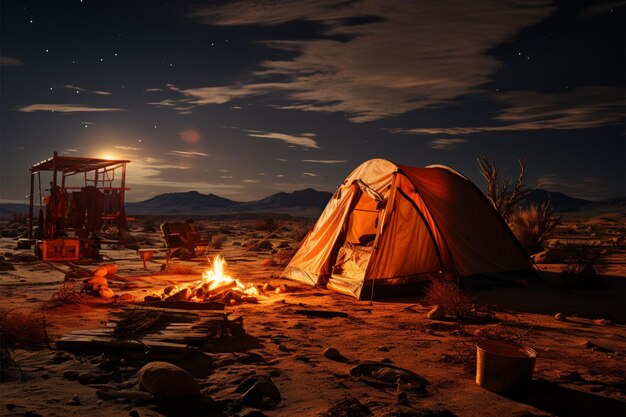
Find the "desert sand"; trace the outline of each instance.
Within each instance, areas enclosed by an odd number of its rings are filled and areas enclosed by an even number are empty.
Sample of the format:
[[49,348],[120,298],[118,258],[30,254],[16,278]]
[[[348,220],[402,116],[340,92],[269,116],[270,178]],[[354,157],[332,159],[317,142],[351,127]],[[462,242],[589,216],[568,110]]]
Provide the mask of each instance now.
[[[432,307],[417,297],[365,301],[279,279],[283,266],[266,261],[279,245],[295,250],[301,230],[311,226],[311,220],[279,219],[276,224],[282,227],[268,239],[273,248],[249,250],[246,243],[266,236],[266,231],[257,230],[254,219],[227,218],[197,219],[201,232],[224,235],[222,249],[208,249],[206,255],[187,261],[172,258],[169,270],[161,271],[166,255],[159,234],[141,232],[139,221],[132,229],[133,248],[103,243],[103,263],[74,263],[87,270],[106,263],[116,263],[119,271],[106,277],[113,292],[129,300],[141,301],[145,296],[161,293],[166,286],[196,282],[208,265],[207,258],[220,253],[227,261],[227,273],[243,282],[257,285],[288,286],[288,292],[263,291],[256,302],[224,307],[230,318],[242,317],[246,337],[219,338],[200,347],[196,353],[175,363],[193,375],[204,397],[215,400],[197,415],[256,416],[376,415],[403,416],[624,416],[625,405],[626,345],[625,306],[626,247],[623,242],[626,221],[622,216],[565,221],[550,244],[555,248],[572,241],[587,241],[608,266],[597,288],[567,288],[560,273],[563,264],[540,264],[544,281],[506,288],[489,288],[472,294],[494,317],[461,321],[451,319],[431,320],[425,316]],[[96,394],[104,388],[138,390],[136,372],[150,357],[119,362],[120,355],[91,350],[66,352],[55,349],[54,340],[75,330],[103,329],[111,313],[133,305],[85,295],[82,303],[51,306],[49,299],[63,286],[70,264],[16,261],[15,254],[33,252],[15,250],[15,239],[1,238],[0,250],[16,269],[0,272],[0,299],[3,310],[44,311],[50,348],[18,349],[13,353],[19,368],[10,379],[0,384],[0,416],[137,416],[190,415],[199,409],[187,410],[182,403],[166,410],[153,402],[127,398],[108,399]],[[475,344],[480,338],[505,335],[537,350],[534,379],[530,392],[519,396],[504,396],[490,392],[475,385]],[[415,372],[429,383],[424,389],[415,390],[368,384],[349,375],[350,368],[365,361],[383,362]],[[281,399],[276,406],[260,410],[242,404],[234,388],[248,376],[256,374],[268,375],[280,391]],[[347,313],[345,317],[324,318],[304,316],[298,312],[306,308]],[[135,248],[155,248],[155,255],[145,271]],[[96,382],[82,383],[67,376],[74,374],[105,375]],[[326,348],[336,348],[346,360],[334,360],[323,355]],[[338,404],[349,398],[354,406],[350,412]],[[557,312],[566,319],[556,320]],[[356,401],[364,406],[358,411]]]

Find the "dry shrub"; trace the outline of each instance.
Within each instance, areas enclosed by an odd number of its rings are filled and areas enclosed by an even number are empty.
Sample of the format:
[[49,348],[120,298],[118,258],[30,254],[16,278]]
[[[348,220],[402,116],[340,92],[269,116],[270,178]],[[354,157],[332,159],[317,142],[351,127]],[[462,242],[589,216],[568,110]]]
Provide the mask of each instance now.
[[532,203],[526,208],[520,209],[511,215],[509,223],[511,229],[524,248],[530,253],[537,253],[543,250],[545,241],[560,223],[561,216],[555,216],[550,201],[547,201],[540,205]]
[[143,219],[142,224],[142,231],[145,232],[149,233],[156,232],[157,228],[157,224],[156,220],[152,217],[147,217]]
[[442,362],[450,363],[462,366],[464,372],[468,374],[475,374],[476,370],[476,359],[477,353],[475,344],[470,342],[461,341],[459,342],[454,342],[450,345],[454,353],[450,354],[444,353],[441,358]]
[[295,252],[289,249],[280,249],[274,254],[269,258],[263,259],[262,265],[267,266],[275,266],[286,267],[289,263],[293,256]]
[[183,275],[193,275],[198,273],[192,268],[188,266],[175,263],[170,263],[167,267],[166,272],[170,274]]
[[10,376],[11,372],[17,368],[13,353],[16,348],[40,348],[45,346],[48,342],[45,326],[46,326],[45,318],[41,312],[37,311],[32,311],[24,312],[13,309],[0,311],[0,381]]
[[571,243],[566,245],[564,250],[567,254],[567,264],[562,270],[561,280],[558,286],[562,289],[577,289],[598,288],[607,285],[599,274],[607,270],[607,265],[602,262],[599,254],[593,251],[589,243],[585,242],[579,242],[577,243]]
[[521,170],[518,177],[514,184],[511,178],[502,178],[498,168],[494,159],[483,156],[478,159],[480,171],[485,180],[487,187],[485,194],[488,199],[505,220],[508,221],[513,212],[520,202],[530,195],[535,189],[527,187],[525,183],[525,176],[526,158],[517,159]]
[[475,312],[476,299],[472,296],[464,292],[456,283],[448,281],[444,279],[437,279],[432,281],[425,291],[425,299],[429,304],[438,305],[442,308],[447,315],[461,319],[467,318]]
[[211,239],[210,246],[214,248],[215,249],[221,249],[226,241],[226,237],[218,234],[219,235],[213,235]]
[[62,305],[80,305],[86,303],[85,295],[82,293],[83,287],[82,281],[66,281],[61,284],[60,289],[55,292],[46,306],[49,308]]

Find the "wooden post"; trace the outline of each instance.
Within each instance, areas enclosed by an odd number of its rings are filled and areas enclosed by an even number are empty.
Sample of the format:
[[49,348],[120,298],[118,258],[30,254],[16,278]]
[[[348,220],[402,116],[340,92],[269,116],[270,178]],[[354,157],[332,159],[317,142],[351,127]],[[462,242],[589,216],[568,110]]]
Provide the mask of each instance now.
[[56,187],[57,185],[57,158],[58,154],[56,150],[53,154],[53,165],[53,187]]
[[32,240],[33,224],[33,205],[34,183],[34,174],[32,171],[32,166],[29,170],[30,174],[30,182],[29,205],[29,210],[28,214],[29,218],[28,231],[28,238]]

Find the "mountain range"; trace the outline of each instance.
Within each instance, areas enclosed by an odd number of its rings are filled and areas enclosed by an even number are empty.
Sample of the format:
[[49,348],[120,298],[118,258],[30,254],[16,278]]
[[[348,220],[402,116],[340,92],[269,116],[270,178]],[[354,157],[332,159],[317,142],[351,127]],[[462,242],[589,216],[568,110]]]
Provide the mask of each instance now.
[[[164,215],[168,214],[185,215],[255,213],[276,213],[315,218],[321,213],[331,197],[333,193],[320,191],[309,188],[289,193],[283,192],[273,194],[260,200],[248,202],[240,202],[221,197],[214,194],[204,194],[194,191],[161,194],[144,201],[125,203],[126,210],[128,215]],[[549,199],[557,213],[625,211],[626,197],[621,197],[597,201],[593,201],[571,197],[566,194],[537,189],[527,198],[527,202],[541,203]],[[28,206],[24,204],[1,203],[0,208],[0,217],[8,217],[14,213],[27,213]]]

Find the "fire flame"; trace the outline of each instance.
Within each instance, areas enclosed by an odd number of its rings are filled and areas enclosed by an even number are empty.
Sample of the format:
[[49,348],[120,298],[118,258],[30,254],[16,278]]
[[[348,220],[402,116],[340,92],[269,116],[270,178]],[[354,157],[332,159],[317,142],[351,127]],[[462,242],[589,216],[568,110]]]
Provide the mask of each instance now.
[[234,282],[237,288],[247,295],[251,296],[255,296],[259,294],[257,288],[252,285],[245,285],[238,280],[233,278],[225,273],[224,269],[226,263],[223,257],[218,254],[213,261],[212,268],[204,271],[202,275],[203,283],[207,284],[209,291],[214,289],[220,286]]

